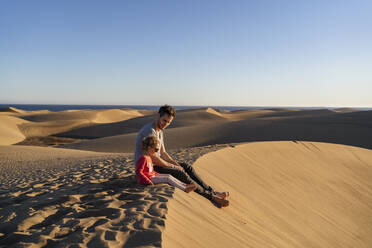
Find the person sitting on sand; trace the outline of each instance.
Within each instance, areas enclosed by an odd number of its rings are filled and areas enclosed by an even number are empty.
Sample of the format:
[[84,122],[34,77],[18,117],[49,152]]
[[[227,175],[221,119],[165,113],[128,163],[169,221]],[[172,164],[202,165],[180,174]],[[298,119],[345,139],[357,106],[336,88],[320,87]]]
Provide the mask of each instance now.
[[142,145],[143,151],[145,155],[142,155],[138,160],[136,166],[136,172],[139,184],[150,185],[159,184],[163,183],[167,183],[180,189],[188,193],[196,189],[198,187],[194,184],[186,184],[180,181],[169,174],[160,174],[154,171],[152,161],[150,156],[154,156],[155,152],[157,152],[160,148],[160,143],[155,136],[148,136],[142,141]]
[[142,140],[149,135],[155,136],[160,141],[160,149],[152,155],[150,156],[154,165],[154,170],[159,173],[164,174],[169,174],[187,184],[195,184],[197,187],[195,191],[220,206],[224,207],[229,205],[229,201],[225,198],[229,196],[228,192],[215,192],[212,187],[206,184],[197,174],[191,165],[184,163],[180,163],[175,160],[165,151],[163,130],[168,127],[175,117],[176,113],[173,107],[164,104],[159,110],[155,121],[147,124],[141,128],[136,138],[135,153],[135,165],[143,154],[142,151]]

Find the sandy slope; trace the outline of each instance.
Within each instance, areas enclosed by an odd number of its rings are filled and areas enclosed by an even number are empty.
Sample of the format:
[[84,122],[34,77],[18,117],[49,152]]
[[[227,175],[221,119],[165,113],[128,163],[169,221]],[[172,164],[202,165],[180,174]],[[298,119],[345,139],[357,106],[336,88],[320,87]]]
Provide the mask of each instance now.
[[21,123],[26,123],[28,122],[24,120],[13,116],[7,115],[0,115],[0,145],[7,145],[16,143],[22,141],[25,137],[18,127],[18,125],[23,124]]
[[217,208],[195,193],[188,194],[176,190],[173,198],[169,203],[166,226],[163,236],[163,247],[200,247],[357,247],[371,247],[372,237],[372,151],[349,146],[311,142],[258,142],[225,149],[203,156],[194,165],[205,179],[219,190],[230,190],[230,207],[222,209]]

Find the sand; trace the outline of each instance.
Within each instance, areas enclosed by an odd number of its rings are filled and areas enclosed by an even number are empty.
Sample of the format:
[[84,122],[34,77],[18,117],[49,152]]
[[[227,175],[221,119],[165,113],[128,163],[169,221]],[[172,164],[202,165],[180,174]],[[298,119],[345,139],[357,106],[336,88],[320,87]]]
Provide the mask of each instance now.
[[21,119],[16,117],[5,115],[0,115],[0,126],[1,124],[0,133],[0,145],[4,145],[13,144],[21,141],[25,139],[24,135],[20,130],[18,126],[19,125],[23,123],[26,123],[27,121]]
[[237,111],[222,111],[217,109],[205,108],[178,111],[176,119],[165,131],[166,148],[175,159],[192,164],[205,180],[217,190],[230,190],[230,207],[218,208],[209,201],[193,192],[188,194],[167,185],[145,187],[137,184],[133,164],[133,150],[137,132],[145,124],[154,120],[156,116],[154,111],[123,109],[106,110],[28,111],[9,108],[0,110],[0,247],[370,247],[372,234],[372,111],[359,111],[352,109],[320,110],[276,109]]
[[168,203],[168,212],[164,234],[163,247],[201,247],[346,247],[372,247],[372,151],[349,146],[310,142],[259,142],[228,148],[208,154],[197,160],[194,166],[209,183],[216,186],[218,190],[229,190],[231,194],[229,208],[218,209],[196,194],[187,194],[176,190],[172,200]]

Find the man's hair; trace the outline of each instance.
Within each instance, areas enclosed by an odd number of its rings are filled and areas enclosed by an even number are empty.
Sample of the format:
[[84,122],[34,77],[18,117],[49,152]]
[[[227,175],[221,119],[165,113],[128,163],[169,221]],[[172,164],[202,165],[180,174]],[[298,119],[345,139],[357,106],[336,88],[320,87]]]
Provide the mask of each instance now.
[[151,135],[146,137],[142,140],[142,149],[145,151],[147,151],[149,147],[155,148],[160,142],[159,141],[155,136]]
[[169,114],[167,115],[174,117],[176,116],[176,112],[174,108],[172,106],[168,105],[165,105],[160,107],[158,112],[160,115],[161,118],[164,114]]

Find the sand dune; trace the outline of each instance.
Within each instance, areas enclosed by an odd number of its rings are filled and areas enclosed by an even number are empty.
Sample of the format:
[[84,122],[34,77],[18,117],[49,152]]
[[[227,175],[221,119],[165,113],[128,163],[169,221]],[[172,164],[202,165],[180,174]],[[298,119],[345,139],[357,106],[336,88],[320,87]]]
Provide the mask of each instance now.
[[82,120],[80,119],[88,120],[95,123],[108,123],[121,121],[136,117],[144,115],[140,112],[135,110],[129,110],[111,109],[109,110],[77,110],[71,111],[69,110],[65,111],[51,112],[43,114],[35,114],[23,116],[21,117],[29,121],[36,122],[56,121],[67,120]]
[[[194,125],[189,123],[186,125],[182,124],[183,121],[187,122],[188,118],[182,117],[182,114],[176,115],[175,124],[165,130],[166,146],[168,149],[230,143],[234,143],[256,141],[277,141],[296,140],[326,142],[356,146],[367,148],[372,148],[372,111],[365,111],[349,113],[337,113],[330,111],[325,111],[312,110],[308,111],[276,112],[283,117],[272,117],[272,111],[267,111],[251,113],[250,112],[236,113],[242,115],[246,115],[246,118],[239,117],[235,118],[206,121],[194,121]],[[99,131],[90,128],[91,135],[114,133],[119,131],[115,129],[122,129],[126,134],[107,137],[70,144],[63,146],[69,148],[85,150],[108,152],[132,152],[135,142],[136,134],[141,126],[154,119],[154,116],[145,116],[147,117],[135,118],[123,123],[111,124],[102,125]],[[189,110],[183,114],[194,115],[194,112]]]
[[0,108],[0,114],[3,114],[16,113],[16,109],[12,107],[3,107],[5,108]]
[[140,117],[130,119],[122,122],[110,123],[101,124],[93,125],[76,129],[66,132],[61,132],[56,136],[63,137],[75,138],[94,139],[128,133],[132,133],[136,132],[145,124],[149,122],[155,118],[152,114],[148,116]]
[[19,116],[20,115],[31,115],[46,114],[52,112],[48,110],[43,110],[29,111],[20,109],[13,107],[7,107],[5,108],[1,108],[0,110],[0,114],[3,113],[11,114],[15,114]]
[[57,113],[42,115],[27,116],[25,118],[31,121],[26,124],[20,125],[20,129],[26,137],[45,136],[67,132],[75,129],[80,130],[80,128],[93,125],[96,123],[112,123],[129,119],[137,117],[143,115],[137,111],[124,111],[116,109],[111,110],[89,111],[80,111]]
[[23,140],[25,137],[18,127],[18,125],[22,124],[23,123],[27,123],[27,121],[21,119],[13,116],[4,115],[0,115],[0,145],[7,145],[14,144]]
[[346,113],[351,112],[359,112],[359,110],[354,108],[336,108],[338,109],[333,109],[333,111],[338,112]]
[[202,156],[194,165],[201,175],[219,190],[229,190],[231,194],[229,208],[218,209],[195,193],[189,194],[176,190],[173,199],[169,202],[166,227],[163,233],[163,247],[201,247],[359,247],[370,247],[372,240],[372,162],[372,151],[354,147],[322,143],[306,142],[263,142],[248,144],[222,150]]
[[[252,110],[234,111],[222,111],[210,108],[181,110],[177,112],[177,116],[166,132],[168,148],[192,147],[205,145],[251,141],[300,140],[327,142],[344,144],[368,148],[372,147],[372,133],[370,129],[372,125],[372,111],[335,111],[323,109],[315,110],[285,109]],[[133,148],[136,134],[142,126],[156,119],[156,111],[125,109],[112,109],[110,110],[87,110],[65,111],[30,114],[20,114],[21,110],[14,110],[11,115],[18,118],[22,118],[28,121],[17,125],[26,140],[22,144],[52,144],[67,143],[76,141],[81,143],[68,145],[64,147],[77,149],[107,152],[130,152]],[[10,116],[9,112],[3,112],[2,116]],[[53,136],[48,139],[43,137]],[[19,135],[17,141],[21,140]]]
[[19,128],[23,134],[27,137],[46,136],[47,136],[59,133],[65,131],[84,126],[90,125],[92,123],[88,120],[80,119],[82,120],[65,120],[55,121],[33,122],[29,122],[23,123],[19,125]]
[[[155,120],[156,116],[154,113],[150,115],[143,116],[141,117],[133,118],[120,122],[103,124],[80,128],[58,134],[59,137],[80,138],[89,139],[93,139],[124,134],[137,133],[143,125]],[[222,117],[220,113],[205,108],[203,109],[198,109],[179,111],[177,114],[177,116],[172,124],[172,128],[179,127],[184,127],[204,124],[211,123],[228,121],[226,118]]]
[[232,121],[240,121],[240,120],[256,118],[262,116],[264,116],[275,112],[272,110],[239,110],[237,111],[227,111],[223,113],[222,114],[223,117]]
[[[73,141],[73,139],[61,139],[57,137],[47,137],[49,136],[88,126],[92,126],[103,123],[113,123],[122,121],[141,116],[152,113],[152,111],[141,110],[123,109],[97,110],[70,110],[54,112],[44,110],[38,111],[26,111],[10,107],[1,110],[2,126],[0,132],[1,144],[4,145],[14,144],[22,141],[23,144],[33,144],[37,145],[45,143],[48,140],[56,140],[56,142]],[[10,120],[13,120],[10,128]]]
[[141,116],[143,116],[143,114],[136,110],[124,110],[116,109],[113,109],[109,110],[105,110],[97,112],[96,118],[94,120],[95,123],[109,123],[122,121]]

